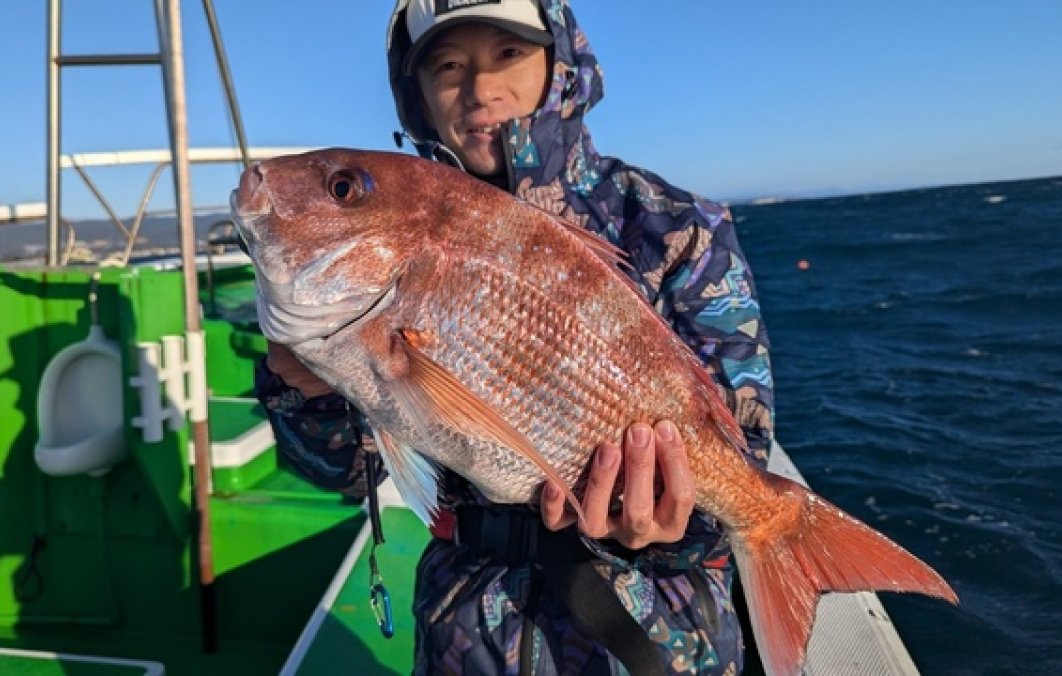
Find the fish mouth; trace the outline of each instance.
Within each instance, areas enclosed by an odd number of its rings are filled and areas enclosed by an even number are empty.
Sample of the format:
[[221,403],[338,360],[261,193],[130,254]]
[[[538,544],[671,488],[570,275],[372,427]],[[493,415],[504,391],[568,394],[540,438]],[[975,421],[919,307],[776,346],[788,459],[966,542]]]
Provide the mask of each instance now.
[[238,187],[230,193],[229,204],[232,217],[240,234],[249,245],[255,241],[255,226],[265,217],[274,212],[268,189],[265,186],[265,178],[262,172],[260,163],[255,163],[244,171],[241,175]]
[[241,201],[239,190],[236,189],[230,192],[229,203],[230,212],[237,227],[241,229],[253,226],[257,221],[273,212],[272,207],[268,206],[255,210],[250,210],[246,208]]

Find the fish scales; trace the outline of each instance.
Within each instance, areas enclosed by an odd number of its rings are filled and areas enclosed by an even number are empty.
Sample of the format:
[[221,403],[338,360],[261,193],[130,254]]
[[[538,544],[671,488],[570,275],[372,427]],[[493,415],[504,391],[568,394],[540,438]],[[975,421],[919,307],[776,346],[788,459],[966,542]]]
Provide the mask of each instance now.
[[[430,296],[406,287],[411,296],[423,298],[423,303],[406,305],[394,321],[421,327],[438,338],[424,351],[431,358],[450,370],[480,398],[505,414],[510,423],[527,436],[567,481],[577,482],[592,449],[604,440],[617,441],[634,409],[626,403],[633,400],[630,373],[645,372],[646,367],[624,368],[609,357],[613,352],[592,330],[573,318],[564,297],[547,296],[510,272],[480,260],[442,267],[438,275],[414,276],[438,292]],[[528,463],[506,466],[531,477],[535,488],[545,479],[540,470]],[[476,278],[478,288],[487,289],[488,304],[467,282]],[[555,368],[558,354],[564,354],[567,368]],[[527,501],[534,493],[528,492],[508,501]],[[516,318],[510,322],[498,322],[499,317]]]
[[235,218],[255,263],[260,324],[268,339],[287,345],[299,359],[363,411],[381,440],[381,451],[406,500],[427,510],[435,503],[435,477],[423,455],[467,478],[496,502],[533,502],[546,475],[561,484],[577,510],[577,490],[594,446],[618,439],[630,422],[672,419],[684,443],[696,489],[696,508],[718,518],[733,546],[761,658],[769,674],[800,674],[819,594],[829,591],[881,590],[916,592],[958,602],[944,578],[899,546],[796,483],[766,473],[749,461],[741,432],[697,358],[651,308],[618,269],[616,250],[589,234],[452,168],[397,154],[331,149],[266,161],[246,170],[232,198]]

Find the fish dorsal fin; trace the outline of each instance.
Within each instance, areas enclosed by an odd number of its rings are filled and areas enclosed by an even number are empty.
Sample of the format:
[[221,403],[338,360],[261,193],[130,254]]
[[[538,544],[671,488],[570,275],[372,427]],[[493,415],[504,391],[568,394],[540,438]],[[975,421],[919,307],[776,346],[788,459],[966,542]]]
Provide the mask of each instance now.
[[613,268],[619,278],[635,293],[638,298],[679,345],[681,350],[687,353],[687,364],[704,388],[709,401],[710,414],[725,439],[735,448],[744,450],[748,447],[744,434],[719,392],[719,385],[712,380],[704,366],[692,351],[674,333],[673,329],[646,300],[643,292],[631,278],[621,272],[621,267],[631,268],[627,252],[588,230],[573,222],[530,205],[548,215],[560,226],[580,241]]
[[399,443],[386,431],[373,427],[372,431],[383,460],[395,483],[396,488],[411,510],[427,524],[431,523],[438,511],[438,469],[431,461],[415,450]]
[[544,215],[575,237],[602,259],[610,265],[620,267],[629,265],[627,252],[598,235],[572,221],[551,212],[530,202],[524,201],[524,205]]
[[747,450],[747,442],[743,431],[729,408],[726,404],[719,390],[719,386],[710,376],[708,372],[696,357],[690,351],[689,360],[689,367],[702,385],[709,404],[709,411],[712,419],[722,435],[736,450]]
[[453,375],[422,352],[420,347],[433,340],[422,332],[411,329],[400,329],[398,335],[408,358],[408,371],[398,382],[400,395],[407,400],[414,411],[428,414],[469,436],[488,439],[511,449],[533,463],[552,481],[562,489],[580,519],[586,521],[581,507],[570,486],[534,447],[528,439],[500,416],[495,410],[480,399]]
[[630,265],[627,252],[591,231],[573,222],[553,215],[554,220],[568,232],[575,237],[607,263],[618,268]]

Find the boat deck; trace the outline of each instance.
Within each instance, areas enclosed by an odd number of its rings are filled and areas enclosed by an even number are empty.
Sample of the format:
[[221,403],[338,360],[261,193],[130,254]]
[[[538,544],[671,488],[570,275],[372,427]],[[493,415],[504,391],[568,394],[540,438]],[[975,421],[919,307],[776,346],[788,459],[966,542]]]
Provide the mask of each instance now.
[[370,603],[370,573],[369,556],[372,549],[371,525],[366,523],[288,658],[281,672],[284,676],[342,674],[409,674],[412,668],[415,627],[412,612],[416,567],[420,554],[430,537],[425,525],[408,508],[393,506],[382,509],[381,516],[386,543],[376,548],[376,558],[394,609],[394,638],[388,639],[382,634]]

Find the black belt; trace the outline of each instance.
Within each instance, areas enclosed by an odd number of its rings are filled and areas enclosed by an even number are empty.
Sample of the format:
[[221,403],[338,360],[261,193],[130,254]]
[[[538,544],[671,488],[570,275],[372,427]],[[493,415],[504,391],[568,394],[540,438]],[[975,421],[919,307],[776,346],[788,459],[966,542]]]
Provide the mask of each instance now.
[[[532,564],[532,590],[544,584],[567,606],[574,625],[583,633],[601,643],[635,676],[661,676],[665,673],[660,651],[643,629],[625,609],[612,588],[593,567],[594,554],[585,546],[574,526],[558,531],[547,530],[538,513],[517,509],[488,509],[476,506],[458,506],[455,542],[468,548],[471,553],[510,566]],[[529,662],[533,618],[527,617],[524,626],[521,655],[521,671],[533,667]],[[537,600],[533,591],[529,600],[528,615],[533,615]]]
[[575,528],[571,527],[558,531],[552,531],[545,527],[538,513],[517,509],[489,509],[477,506],[458,506],[456,510],[457,522],[454,539],[457,544],[467,546],[474,555],[490,559],[506,565],[513,566],[531,563],[541,565],[568,565],[592,560],[595,556],[584,544]]

